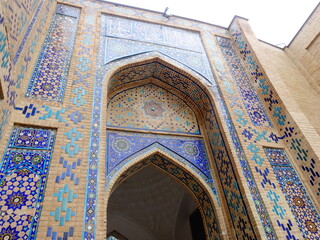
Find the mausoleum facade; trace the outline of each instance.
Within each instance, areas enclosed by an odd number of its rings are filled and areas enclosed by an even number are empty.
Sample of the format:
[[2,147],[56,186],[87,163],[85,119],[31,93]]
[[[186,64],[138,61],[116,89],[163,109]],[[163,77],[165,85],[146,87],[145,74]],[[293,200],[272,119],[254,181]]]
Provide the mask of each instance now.
[[0,239],[147,239],[151,240],[178,239],[320,239],[320,105],[319,36],[320,6],[316,8],[287,47],[279,48],[256,38],[247,19],[236,16],[227,28],[204,22],[99,0],[67,0],[61,1],[27,0],[0,2],[0,156]]

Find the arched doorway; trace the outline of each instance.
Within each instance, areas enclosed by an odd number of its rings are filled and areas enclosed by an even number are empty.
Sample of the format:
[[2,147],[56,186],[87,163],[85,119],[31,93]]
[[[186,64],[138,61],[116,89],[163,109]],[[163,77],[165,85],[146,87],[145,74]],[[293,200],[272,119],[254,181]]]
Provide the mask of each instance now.
[[122,182],[113,192],[108,203],[108,223],[107,221],[108,230],[107,237],[114,236],[118,239],[124,238],[128,239],[151,240],[163,239],[172,240],[193,240],[191,239],[206,240],[201,215],[196,203],[190,193],[184,188],[180,182],[175,180],[162,172],[152,164],[151,164],[134,173]]
[[[108,201],[111,193],[110,184],[119,177],[119,171],[128,168],[127,162],[135,161],[143,155],[156,148],[160,149],[174,159],[193,170],[200,177],[193,180],[203,181],[203,185],[211,194],[209,198],[215,212],[217,219],[215,223],[221,227],[217,236],[208,234],[216,231],[205,223],[205,227],[208,239],[225,239],[245,236],[249,239],[257,239],[250,217],[246,210],[245,199],[242,195],[242,187],[238,182],[231,158],[222,134],[219,121],[214,108],[213,94],[206,85],[202,77],[190,71],[183,66],[160,54],[148,53],[113,62],[104,70],[106,75],[100,74],[107,82],[104,92],[108,103],[106,115],[107,128],[106,161],[106,200]],[[150,99],[145,98],[146,94],[146,86],[151,89],[150,84],[154,88],[161,89],[162,94],[172,96],[170,101],[166,98]],[[183,119],[183,127],[178,128],[181,115],[191,119]],[[181,112],[176,112],[176,107]],[[171,101],[171,104],[164,104]],[[170,62],[175,62],[173,66]]]
[[[177,160],[170,158],[159,150],[154,150],[152,155],[150,151],[146,154],[150,156],[127,163],[125,168],[120,169],[117,173],[117,177],[110,182],[108,189],[112,194],[108,201],[107,215],[108,229],[108,235],[115,233],[130,239],[128,235],[132,236],[139,236],[143,239],[194,239],[191,235],[202,236],[202,239],[221,239],[221,231],[212,199],[213,195],[211,189],[207,187],[201,178],[189,170],[181,164]],[[190,218],[191,222],[196,218],[196,222],[188,225],[186,221]],[[198,218],[193,216],[198,209],[200,213]],[[146,198],[142,201],[137,201],[133,199],[136,198]],[[166,233],[162,232],[165,228],[169,231]],[[150,199],[151,194],[154,194],[154,198]],[[199,223],[201,217],[203,224]],[[145,186],[140,186],[143,181]],[[124,226],[125,222],[129,225]],[[142,214],[151,214],[147,216]]]

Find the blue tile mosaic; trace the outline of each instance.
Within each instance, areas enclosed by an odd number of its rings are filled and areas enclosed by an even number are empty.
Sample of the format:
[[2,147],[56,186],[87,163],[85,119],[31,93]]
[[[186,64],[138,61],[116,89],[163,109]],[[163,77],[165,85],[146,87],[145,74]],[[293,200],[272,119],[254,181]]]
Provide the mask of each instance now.
[[57,202],[61,203],[60,204],[59,207],[56,207],[55,211],[50,212],[50,216],[53,216],[55,221],[59,221],[59,226],[64,226],[66,221],[67,222],[71,221],[72,217],[76,216],[76,213],[72,211],[72,210],[69,206],[68,208],[68,203],[72,203],[73,199],[78,197],[78,195],[74,193],[72,189],[67,185],[69,184],[65,184],[63,188],[59,188],[59,190],[52,195],[57,198]]
[[[46,1],[42,0],[41,0],[34,13],[27,29],[16,52],[14,56],[13,61],[13,62],[15,66],[21,54],[22,50],[23,50],[28,37],[29,37],[30,33],[33,28],[34,24],[36,21],[38,17],[40,11],[44,2]],[[37,0],[33,2],[35,3],[34,4],[38,1]],[[34,9],[34,6],[33,7]]]
[[179,48],[192,51],[202,52],[203,49],[200,37],[198,33],[177,28],[146,22],[130,19],[107,15],[102,15],[102,29],[101,29],[103,36],[108,36],[117,38],[130,39],[137,41],[146,42]]
[[308,194],[299,177],[292,166],[289,159],[287,155],[283,149],[265,148],[265,151],[274,172],[280,185],[281,189],[285,196],[287,202],[295,218],[304,239],[319,239],[320,233],[320,216],[315,207]]
[[[95,216],[94,205],[97,200],[95,187],[97,183],[98,170],[97,166],[99,159],[99,143],[100,133],[101,95],[102,93],[101,88],[105,73],[111,68],[133,60],[153,56],[158,56],[146,63],[137,64],[129,68],[124,68],[112,77],[109,83],[109,91],[125,84],[143,79],[147,76],[153,76],[169,85],[173,88],[183,92],[188,95],[198,106],[200,110],[206,113],[207,120],[205,124],[214,124],[216,119],[207,95],[196,82],[195,80],[169,67],[167,63],[173,60],[162,55],[160,61],[158,55],[153,53],[148,53],[128,59],[123,59],[118,62],[112,62],[106,67],[98,68],[95,84],[94,109],[92,117],[91,141],[87,183],[87,195],[85,212],[89,210],[92,212],[85,216],[86,227],[82,237],[89,240],[95,237]],[[228,178],[233,184],[223,186],[229,190],[224,192],[229,205],[229,209],[233,214],[233,222],[238,236],[249,236],[256,239],[251,223],[250,219],[245,208],[245,204],[239,188],[237,182],[232,165],[231,161],[227,153],[218,125],[213,128],[218,137],[211,143],[223,143],[219,148],[220,159],[216,164],[220,170],[219,174],[223,184],[228,184]],[[261,200],[258,192],[254,191],[257,205],[259,205],[259,209],[264,209],[261,207],[262,201],[257,201]],[[175,65],[182,69],[187,69],[184,65],[174,62]],[[264,221],[268,223],[268,215],[264,212]],[[268,228],[269,234],[272,234],[272,228]],[[237,204],[232,203],[237,198]],[[195,71],[194,76],[199,76]],[[226,173],[223,169],[227,169]]]
[[105,63],[108,63],[117,59],[134,55],[145,52],[157,51],[163,54],[180,62],[189,67],[203,76],[210,82],[212,81],[213,77],[212,73],[207,69],[210,69],[206,55],[202,52],[194,52],[182,49],[176,49],[171,47],[144,42],[139,42],[127,39],[121,39],[109,37],[105,37],[105,52],[108,53],[105,57]]
[[206,178],[211,179],[210,167],[203,140],[198,138],[178,137],[174,137],[151,134],[127,133],[107,131],[107,175],[119,164],[127,158],[132,155],[142,150],[155,143],[157,143],[174,152],[182,157],[197,168],[197,170],[206,176]]
[[277,222],[278,226],[282,228],[282,230],[286,232],[286,240],[298,240],[298,238],[294,236],[291,232],[293,225],[291,221],[289,219],[286,224],[282,224],[278,219]]
[[[192,70],[185,65],[171,57],[158,51],[145,51],[130,57],[125,55],[121,58],[116,58],[105,65],[105,46],[106,38],[113,37],[103,33],[100,39],[100,46],[98,60],[98,66],[96,73],[93,101],[93,106],[90,149],[88,170],[85,213],[84,220],[86,225],[83,234],[83,239],[95,239],[96,215],[97,194],[96,190],[97,182],[99,159],[99,150],[100,134],[102,127],[100,122],[101,114],[101,105],[103,81],[107,72],[117,66],[124,66],[128,63],[135,61],[152,57],[159,60],[153,60],[146,64],[136,64],[127,68],[123,68],[112,77],[108,83],[108,90],[111,91],[117,87],[122,86],[127,83],[141,80],[149,77],[153,77],[168,84],[175,89],[181,91],[193,99],[196,104],[206,117],[205,124],[212,127],[208,131],[213,137],[212,146],[215,157],[221,159],[216,162],[224,189],[227,188],[225,194],[232,217],[234,228],[238,237],[248,239],[256,239],[254,229],[247,213],[241,192],[239,188],[231,161],[226,151],[226,147],[217,123],[213,109],[208,96],[200,88],[196,80],[178,72],[171,68],[165,63],[171,63],[176,67],[184,70],[203,80],[203,82],[207,81],[199,72]],[[227,123],[228,129],[232,138],[232,142],[240,161],[251,192],[251,196],[254,202],[261,220],[268,239],[275,239],[274,231],[269,217],[259,192],[236,134],[226,107],[222,99],[219,89],[214,85],[211,91],[216,94],[219,101],[219,106],[224,114],[223,118]],[[132,28],[119,34],[125,34],[113,38],[122,40],[135,41],[141,46],[151,44],[148,39],[142,40],[132,39]],[[128,26],[117,25],[115,29],[127,29]],[[228,186],[229,182],[233,183]],[[236,200],[236,204],[232,203]]]
[[46,119],[52,118],[56,119],[60,122],[66,122],[66,121],[63,117],[63,113],[69,110],[65,108],[62,108],[58,110],[53,110],[50,106],[42,105],[43,111],[45,111],[39,119],[44,120],[48,120]]
[[30,104],[23,107],[24,108],[16,107],[15,106],[15,110],[23,111],[22,112],[22,114],[25,115],[26,118],[29,118],[31,116],[35,116],[35,114],[40,112],[40,111],[36,109],[38,108],[33,105],[34,104]]
[[213,75],[210,70],[210,66],[204,49],[202,45],[201,39],[198,33],[181,29],[146,22],[106,15],[102,15],[102,35],[104,38],[104,64],[108,63],[116,59],[134,55],[145,52],[158,51],[180,62],[201,74],[203,76],[210,82],[214,79]]
[[83,148],[80,148],[78,143],[76,142],[80,141],[83,136],[77,129],[78,128],[74,127],[64,134],[70,142],[68,142],[64,145],[60,147],[65,150],[65,153],[69,155],[71,157],[78,154],[82,149]]
[[271,122],[262,104],[242,65],[240,59],[237,54],[232,45],[231,39],[220,37],[216,37],[221,50],[229,68],[231,74],[237,86],[241,96],[250,118],[253,124],[257,126],[272,126]]
[[15,134],[12,134],[11,139],[11,140],[8,146],[14,148],[23,148],[42,149],[48,149],[53,146],[51,146],[52,131],[50,130],[43,130],[24,128],[16,128],[15,130]]
[[65,170],[59,175],[56,176],[56,180],[54,181],[57,183],[59,183],[68,178],[75,183],[74,184],[74,185],[78,185],[80,180],[77,176],[75,172],[73,172],[73,169],[75,169],[81,165],[81,159],[77,159],[77,161],[69,161],[62,157],[60,157],[59,164],[61,164]]
[[[0,219],[0,239],[36,239],[36,234],[44,197],[46,184],[51,160],[55,136],[54,131],[48,130],[25,128],[14,128],[0,168],[0,212],[6,215]],[[22,210],[24,214],[20,214]]]
[[[77,71],[75,71],[74,74],[77,75],[78,79],[75,79],[72,84],[72,85],[76,85],[81,83],[87,87],[89,87],[89,83],[85,80],[88,79],[90,77],[90,73],[85,73],[83,74]],[[79,55],[81,54],[80,52]]]
[[[62,102],[64,95],[70,63],[74,45],[77,28],[78,19],[80,11],[79,9],[74,7],[58,4],[56,11],[44,43],[34,70],[26,93],[26,97]],[[77,13],[75,17],[75,12]]]
[[200,135],[200,131],[198,122],[195,111],[191,108],[187,102],[164,88],[158,86],[150,83],[124,90],[111,97],[108,103],[107,112],[107,127],[116,127],[126,129],[132,129],[149,130],[161,132],[186,133],[194,135]]
[[51,227],[49,227],[47,231],[47,235],[45,236],[50,237],[51,237],[51,240],[68,240],[70,236],[71,237],[74,237],[74,227],[70,227],[68,231],[64,232],[63,231],[63,235],[62,237],[58,237],[58,232],[53,231],[53,228]]
[[[232,140],[232,145],[236,152],[237,156],[239,162],[244,176],[248,185],[252,199],[254,203],[264,231],[267,239],[276,239],[276,235],[269,216],[267,209],[263,203],[262,197],[260,193],[254,177],[250,169],[248,161],[241,146],[239,138],[237,137],[237,133],[233,124],[228,110],[224,101],[222,97],[221,90],[217,87],[213,87],[212,91],[219,96],[218,101],[219,106],[222,111],[222,116],[227,125],[228,131]],[[227,97],[233,97],[234,92],[233,88],[234,82],[229,79],[229,72],[224,65],[220,56],[220,46],[211,43],[208,45],[211,46],[211,50],[214,57],[214,62],[218,72],[218,75],[223,83],[228,87],[223,90],[230,96]],[[236,121],[242,126],[246,126],[247,123],[245,119],[237,118]],[[240,112],[242,113],[242,107],[238,104],[234,104],[234,111]],[[214,144],[217,140],[215,139],[209,140]],[[213,36],[208,36],[208,38],[212,38],[213,42],[215,40]],[[243,114],[236,114],[242,117]],[[251,134],[249,134],[249,138],[252,138]],[[228,163],[232,166],[232,162]]]
[[[31,60],[37,57],[35,51],[36,47],[39,43],[39,40],[47,29],[45,25],[50,15],[50,9],[52,9],[53,4],[55,4],[54,0],[48,0],[43,2],[40,12],[38,12],[38,16],[32,18],[33,25],[30,24],[27,30],[28,35],[25,35],[17,52],[19,56],[15,56],[17,62],[20,61],[19,64],[15,64],[16,72],[17,72],[15,82],[17,88],[21,88],[21,84],[25,77],[26,73],[32,65],[29,64]],[[29,35],[33,31],[33,36],[30,40]],[[24,56],[23,58],[20,56]]]

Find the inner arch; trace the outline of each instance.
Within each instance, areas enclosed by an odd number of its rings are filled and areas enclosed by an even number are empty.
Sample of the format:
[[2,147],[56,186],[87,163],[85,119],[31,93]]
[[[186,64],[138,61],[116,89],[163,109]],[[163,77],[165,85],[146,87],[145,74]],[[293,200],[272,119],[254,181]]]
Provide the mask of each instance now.
[[[194,200],[186,190],[177,182],[151,165],[148,166],[133,174],[115,189],[110,198],[108,205],[108,235],[114,231],[118,232],[129,239],[152,240],[162,239],[173,240],[192,240],[192,227],[189,219],[198,208]],[[201,239],[205,239],[202,221],[197,227],[201,226],[195,234],[202,235]]]
[[[199,208],[200,214],[203,220],[204,226],[204,230],[208,239],[221,239],[220,236],[221,236],[218,217],[216,211],[217,210],[214,206],[213,197],[213,193],[200,178],[196,176],[187,170],[188,166],[183,166],[182,164],[159,153],[155,153],[145,158],[139,159],[133,162],[130,162],[118,171],[115,176],[106,189],[107,193],[112,193],[128,178],[142,169],[150,165],[155,167],[175,180],[189,192],[195,200]],[[113,230],[108,228],[108,232]]]

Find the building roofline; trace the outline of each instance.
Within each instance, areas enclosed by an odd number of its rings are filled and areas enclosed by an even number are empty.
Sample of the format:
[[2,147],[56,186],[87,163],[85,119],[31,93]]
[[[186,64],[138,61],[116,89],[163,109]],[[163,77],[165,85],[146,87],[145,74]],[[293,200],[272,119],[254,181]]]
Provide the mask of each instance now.
[[292,43],[302,30],[312,16],[315,12],[320,6],[320,2],[319,2],[312,12],[300,28],[293,38],[290,42],[287,47],[289,47],[291,43]]
[[249,21],[249,19],[236,15],[235,15],[231,21],[228,27],[229,30],[233,22],[237,19],[241,19],[247,21]]
[[265,41],[260,39],[257,40],[263,43],[271,46],[282,50],[287,46],[283,47],[280,47],[271,43]]
[[[111,2],[113,1],[96,0],[90,0],[93,1],[106,3],[113,4],[116,6],[120,6],[135,9],[151,12],[156,13],[162,15],[163,13],[164,12],[159,12],[154,10],[146,9],[138,7],[128,5],[119,3]],[[218,25],[206,22],[199,20],[194,19],[180,16],[176,15],[171,15],[171,17],[175,17],[187,20],[189,20],[200,23],[205,24],[212,26],[218,27],[223,29],[228,30],[228,29],[229,28]]]

